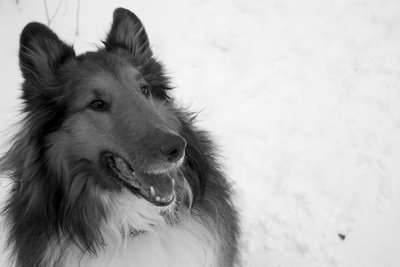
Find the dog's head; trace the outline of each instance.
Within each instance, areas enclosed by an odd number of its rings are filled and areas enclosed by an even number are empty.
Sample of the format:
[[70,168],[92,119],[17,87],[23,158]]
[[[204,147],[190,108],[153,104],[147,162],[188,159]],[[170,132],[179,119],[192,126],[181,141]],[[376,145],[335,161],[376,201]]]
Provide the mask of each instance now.
[[[104,43],[105,47],[96,51],[76,56],[73,48],[64,43],[47,27],[38,23],[32,23],[26,26],[21,35],[20,63],[24,79],[23,96],[29,116],[33,118],[31,128],[39,143],[45,146],[45,155],[49,161],[48,168],[55,174],[70,172],[63,176],[78,176],[71,171],[81,165],[79,172],[88,171],[92,183],[105,190],[116,191],[126,188],[132,193],[144,198],[153,204],[159,206],[169,205],[175,198],[175,176],[184,160],[187,142],[182,136],[181,131],[182,125],[171,104],[168,94],[169,86],[160,63],[154,59],[144,27],[138,18],[132,13],[124,9],[117,9],[114,13],[112,26]],[[73,181],[66,186],[77,184],[83,187],[85,182]]]

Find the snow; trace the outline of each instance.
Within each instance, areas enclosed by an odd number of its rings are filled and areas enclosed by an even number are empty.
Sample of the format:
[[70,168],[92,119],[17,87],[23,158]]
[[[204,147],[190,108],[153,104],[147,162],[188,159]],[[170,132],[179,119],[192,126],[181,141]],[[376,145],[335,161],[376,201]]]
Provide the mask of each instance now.
[[[176,87],[175,95],[183,106],[199,111],[199,125],[211,131],[219,144],[228,175],[234,181],[236,192],[235,199],[241,213],[243,234],[241,245],[242,266],[291,267],[331,266],[350,267],[400,267],[400,15],[400,2],[396,0],[349,0],[325,1],[239,0],[109,1],[81,1],[80,34],[75,36],[76,1],[65,0],[51,25],[54,31],[81,52],[93,50],[109,29],[113,8],[122,6],[134,11],[145,24],[156,55],[165,63]],[[33,20],[46,22],[43,2],[38,0],[21,0],[18,5],[11,1],[0,0],[0,34],[2,41],[0,72],[0,131],[5,133],[15,121],[18,115],[20,75],[17,58],[19,34],[25,24]],[[59,1],[48,1],[51,14]],[[3,179],[2,198],[7,190],[7,180]],[[0,265],[7,261],[2,255]]]

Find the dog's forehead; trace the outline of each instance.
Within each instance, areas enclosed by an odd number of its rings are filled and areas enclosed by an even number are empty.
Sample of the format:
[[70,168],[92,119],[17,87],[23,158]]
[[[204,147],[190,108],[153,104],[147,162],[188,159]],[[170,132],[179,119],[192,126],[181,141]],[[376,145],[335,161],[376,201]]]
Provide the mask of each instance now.
[[140,72],[139,69],[136,68],[131,65],[123,65],[125,66],[120,66],[117,71],[118,71],[118,75],[121,80],[134,81],[139,81],[143,80],[143,77]]
[[142,76],[139,71],[135,68],[131,66],[127,65],[121,67],[117,70],[113,72],[103,71],[99,71],[94,73],[90,75],[85,83],[87,87],[92,88],[97,88],[101,89],[102,88],[116,90],[122,90],[127,89],[131,90],[133,88],[138,86],[143,80]]
[[144,80],[139,67],[135,67],[129,59],[120,55],[111,53],[88,53],[80,58],[77,63],[75,74],[77,73],[80,75],[73,75],[73,79],[77,79],[74,84],[77,84],[79,88],[85,87],[86,88],[116,88],[118,87],[123,88],[127,87],[129,88],[134,87],[143,82]]

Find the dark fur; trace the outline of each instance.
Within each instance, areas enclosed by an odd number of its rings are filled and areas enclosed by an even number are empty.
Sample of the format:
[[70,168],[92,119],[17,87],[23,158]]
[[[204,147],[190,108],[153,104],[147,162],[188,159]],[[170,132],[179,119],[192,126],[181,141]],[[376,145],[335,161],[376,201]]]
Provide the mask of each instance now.
[[[75,78],[81,74],[76,64],[84,64],[89,69],[103,68],[110,72],[114,71],[109,59],[110,55],[128,58],[132,65],[140,71],[146,81],[151,85],[153,97],[163,101],[172,110],[182,126],[180,134],[187,142],[185,163],[183,171],[194,193],[192,210],[197,214],[209,214],[221,235],[224,245],[225,266],[231,266],[236,259],[238,231],[237,215],[231,201],[231,189],[219,168],[214,151],[214,147],[207,133],[193,127],[193,115],[175,107],[169,94],[170,86],[161,64],[153,57],[144,28],[136,16],[124,9],[117,9],[114,13],[114,19],[112,28],[104,43],[106,47],[76,57],[72,47],[65,44],[47,27],[38,23],[30,23],[23,30],[20,41],[20,65],[24,80],[22,91],[25,117],[20,131],[16,134],[12,146],[2,160],[2,169],[10,176],[14,183],[4,210],[9,231],[8,244],[17,266],[29,267],[40,266],[44,252],[50,241],[63,236],[80,247],[82,251],[94,255],[105,245],[98,225],[108,216],[99,199],[92,198],[90,191],[97,186],[105,187],[109,186],[101,171],[91,162],[76,157],[56,159],[49,156],[49,139],[72,114],[68,107],[68,90],[75,86]],[[105,181],[98,181],[96,177],[103,177]]]

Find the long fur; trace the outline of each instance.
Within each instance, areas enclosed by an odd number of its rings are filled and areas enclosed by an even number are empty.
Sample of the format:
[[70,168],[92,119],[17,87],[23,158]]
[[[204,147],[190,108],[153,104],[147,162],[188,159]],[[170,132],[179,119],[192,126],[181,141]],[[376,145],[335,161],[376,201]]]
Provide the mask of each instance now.
[[[105,47],[94,53],[89,53],[76,57],[72,47],[65,44],[48,28],[38,23],[28,24],[21,35],[20,64],[22,73],[25,80],[22,89],[25,114],[20,131],[16,134],[11,147],[2,160],[2,169],[14,182],[4,210],[8,232],[8,247],[13,255],[10,261],[18,267],[77,266],[225,266],[233,266],[237,260],[237,242],[239,231],[237,214],[231,199],[231,187],[218,165],[214,146],[208,134],[194,127],[194,115],[176,107],[169,93],[171,89],[162,66],[153,56],[143,26],[134,14],[124,9],[117,9],[114,13],[114,20],[111,30],[104,43]],[[166,209],[159,208],[125,190],[108,190],[98,181],[105,176],[94,163],[71,152],[78,143],[68,143],[66,126],[74,115],[68,108],[68,89],[75,86],[74,81],[67,77],[80,77],[73,65],[83,62],[92,68],[101,68],[111,73],[117,72],[108,62],[122,57],[126,58],[136,67],[151,86],[158,111],[163,114],[163,120],[174,126],[187,143],[184,163],[172,173],[178,185],[176,201]],[[134,233],[132,237],[131,229],[140,229],[141,233]]]

